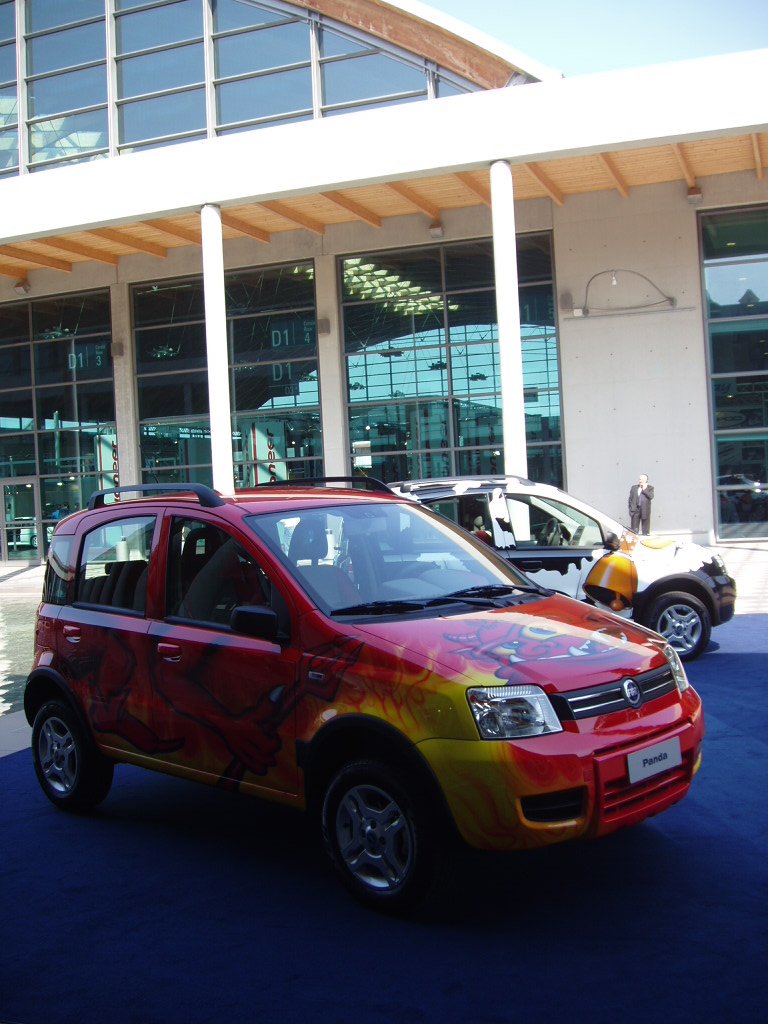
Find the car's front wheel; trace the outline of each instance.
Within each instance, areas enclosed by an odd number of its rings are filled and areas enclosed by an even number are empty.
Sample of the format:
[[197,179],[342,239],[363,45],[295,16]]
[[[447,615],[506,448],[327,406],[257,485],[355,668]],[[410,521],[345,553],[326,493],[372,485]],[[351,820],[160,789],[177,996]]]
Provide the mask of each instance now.
[[425,800],[414,797],[395,771],[378,761],[360,760],[346,764],[335,774],[326,791],[322,807],[322,829],[325,846],[347,888],[361,901],[378,909],[403,910],[411,907],[425,896],[438,875],[440,852],[436,826]]
[[700,600],[692,595],[682,592],[666,593],[652,603],[644,620],[644,624],[664,637],[683,660],[691,660],[699,656],[708,646],[711,635],[711,619],[708,610]]
[[35,717],[32,734],[32,748],[34,768],[43,792],[54,805],[67,810],[86,810],[95,807],[106,797],[112,784],[114,765],[99,754],[90,738],[85,733],[72,709],[62,700],[50,700],[42,706]]

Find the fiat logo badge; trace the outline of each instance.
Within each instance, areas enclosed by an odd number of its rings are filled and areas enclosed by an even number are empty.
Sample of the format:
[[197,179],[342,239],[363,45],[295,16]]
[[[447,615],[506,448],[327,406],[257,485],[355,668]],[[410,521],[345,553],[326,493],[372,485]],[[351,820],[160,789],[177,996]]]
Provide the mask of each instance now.
[[626,678],[622,681],[621,688],[624,696],[627,702],[631,707],[635,708],[639,707],[642,701],[642,697],[641,692],[637,684],[631,679]]

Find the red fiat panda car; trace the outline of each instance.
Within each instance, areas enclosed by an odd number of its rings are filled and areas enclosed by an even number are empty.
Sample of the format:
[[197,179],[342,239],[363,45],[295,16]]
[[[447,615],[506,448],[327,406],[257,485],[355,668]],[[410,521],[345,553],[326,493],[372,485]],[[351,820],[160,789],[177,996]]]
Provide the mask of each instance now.
[[51,543],[35,635],[35,656],[24,694],[35,768],[43,792],[58,808],[89,809],[107,797],[116,763],[132,763],[316,812],[326,847],[348,889],[368,904],[402,908],[414,903],[435,877],[448,839],[456,836],[477,849],[512,850],[608,833],[657,813],[684,797],[699,766],[704,725],[701,705],[674,650],[662,638],[637,625],[537,586],[481,542],[429,510],[370,485],[366,488],[273,485],[227,499],[206,487],[128,486],[137,498],[116,501],[116,492],[98,492],[85,509],[58,523]]

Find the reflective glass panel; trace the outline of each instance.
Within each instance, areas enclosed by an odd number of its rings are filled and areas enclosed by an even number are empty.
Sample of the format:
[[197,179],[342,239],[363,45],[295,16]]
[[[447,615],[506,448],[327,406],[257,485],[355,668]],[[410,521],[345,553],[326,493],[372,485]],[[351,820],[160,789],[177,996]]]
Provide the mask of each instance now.
[[209,400],[207,370],[194,373],[175,374],[146,377],[140,377],[137,382],[138,390],[139,416],[144,420],[183,416],[207,416],[209,411]]
[[54,384],[60,382],[104,378],[111,378],[112,372],[111,356],[109,339],[101,338],[80,341],[73,338],[67,338],[54,341],[34,344],[35,379],[37,384]]
[[9,344],[14,344],[20,341],[27,341],[29,337],[29,303],[19,303],[11,305],[4,305],[2,309],[2,316],[0,316],[0,347]]
[[761,262],[747,262],[725,264],[705,267],[705,282],[708,313],[709,318],[755,316],[768,314],[768,260]]
[[10,172],[18,168],[18,132],[16,127],[9,131],[0,131],[0,173]]
[[321,57],[325,58],[348,55],[370,51],[372,47],[362,41],[346,37],[327,28],[321,27],[319,32],[320,48]]
[[541,446],[527,444],[527,454],[528,478],[538,481],[545,481],[559,487],[563,487],[562,456],[561,445]]
[[404,310],[417,309],[419,302],[442,306],[442,279],[440,250],[436,248],[413,252],[375,254],[343,260],[343,299],[348,300],[389,300],[393,303],[401,303]]
[[547,281],[552,279],[552,272],[551,235],[546,233],[518,236],[516,241],[518,268],[518,278],[521,283],[536,281]]
[[70,385],[36,389],[37,423],[39,429],[54,429],[83,426],[95,426],[114,422],[115,414],[113,386],[102,383]]
[[768,257],[768,208],[731,211],[724,214],[706,215],[702,217],[702,245],[705,263],[716,261],[728,261],[740,257]]
[[287,16],[274,11],[265,10],[252,3],[244,3],[240,0],[216,0],[214,7],[214,32],[221,32],[263,24],[267,24],[282,20]]
[[265,416],[237,416],[233,433],[236,485],[239,489],[273,481],[322,475],[322,448],[319,413],[297,411],[281,415]]
[[[55,520],[63,509],[63,514],[86,507],[92,494],[98,491],[114,486],[114,474],[106,469],[98,475],[72,479],[70,475],[57,475],[53,477],[40,479],[43,519]],[[109,438],[105,438],[105,444],[110,443]]]
[[317,406],[319,398],[316,360],[302,360],[293,362],[275,362],[253,367],[238,367],[233,372],[233,402],[236,412],[243,412],[248,410],[273,409],[279,410],[302,407]]
[[720,530],[722,536],[768,536],[768,434],[763,434],[729,436],[716,438],[716,459]]
[[180,2],[117,16],[115,20],[117,45],[117,53],[123,54],[202,37],[203,31],[203,6],[199,0],[180,0]]
[[0,39],[13,39],[15,35],[15,23],[14,0],[10,0],[12,2],[0,4]]
[[496,446],[503,442],[501,411],[501,399],[497,398],[488,398],[482,401],[454,401],[454,429],[458,448],[487,445]]
[[106,37],[104,21],[55,32],[31,39],[27,42],[27,75],[39,75],[69,67],[106,59]]
[[[473,449],[461,450],[456,454],[457,474],[462,475],[496,475],[504,473],[503,452],[503,446],[498,448]],[[451,475],[444,472],[444,476]]]
[[[209,467],[211,462],[210,425],[207,417],[197,418],[187,418],[184,422],[144,424],[140,425],[140,448],[145,480],[163,482],[186,482],[198,479],[198,476],[186,476],[186,467],[194,465]],[[211,482],[211,475],[209,470],[200,477],[201,482]]]
[[284,313],[271,316],[252,318],[238,318],[229,322],[230,344],[230,362],[236,364],[311,357],[316,356],[317,349],[314,317],[298,314]]
[[30,153],[32,161],[72,157],[92,150],[108,147],[107,109],[102,109],[40,122],[29,126]]
[[[444,328],[441,296],[436,296],[436,308],[422,313],[400,311],[395,304],[389,302],[350,306],[344,310],[345,344],[348,353],[365,354],[376,361],[402,358],[407,350],[419,349],[432,350],[441,347],[444,342]],[[440,371],[446,367],[434,367]]]
[[118,95],[123,99],[204,82],[204,53],[202,44],[194,43],[157,52],[119,60],[117,66]]
[[314,309],[315,296],[312,263],[265,268],[261,270],[241,271],[226,273],[225,280],[227,316],[231,316],[304,306]]
[[38,443],[41,473],[52,473],[69,474],[92,473],[102,470],[105,466],[111,472],[113,462],[112,445],[115,436],[113,431],[85,431],[63,430],[48,432],[39,432]]
[[445,250],[445,271],[446,287],[447,291],[462,290],[486,286],[484,287],[495,288],[493,248],[492,242],[487,241],[472,243],[465,243],[459,246],[447,246]]
[[[4,386],[10,386],[14,387],[31,384],[31,370],[29,349],[28,345],[14,347],[6,346],[0,347],[0,383]],[[0,415],[5,411],[5,399],[0,395]]]
[[261,71],[286,65],[308,62],[310,58],[309,24],[302,22],[292,22],[238,35],[220,38],[215,42],[216,65],[216,76],[221,78]]
[[426,75],[424,71],[406,65],[383,53],[372,53],[322,64],[321,73],[324,104],[333,105],[409,92],[426,91]]
[[205,93],[203,87],[180,93],[126,103],[119,106],[118,117],[120,143],[128,144],[167,135],[175,135],[204,129],[206,121],[205,106]]
[[162,323],[173,324],[205,319],[204,295],[202,281],[196,278],[186,282],[160,282],[147,285],[140,285],[133,289],[133,316],[135,326],[141,326]]
[[[14,42],[0,46],[0,83],[15,82],[16,78],[16,51]],[[15,96],[15,83],[14,85],[14,98]]]
[[[15,86],[4,89],[0,89],[0,128],[17,125],[17,100]],[[0,147],[2,147],[2,136],[0,136]]]
[[60,111],[71,110],[82,107],[106,103],[107,97],[106,69],[103,64],[97,66],[40,79],[30,84],[28,95],[30,115],[36,117],[52,115]]
[[[9,432],[16,432],[34,429],[34,418],[32,394],[32,390],[16,390],[11,392],[0,393],[0,431]],[[2,350],[0,350],[0,368],[2,365]],[[10,379],[0,370],[3,379]]]
[[312,109],[312,84],[310,67],[306,67],[223,84],[217,87],[218,123],[224,124],[275,116],[286,113]]
[[16,435],[0,433],[0,477],[31,476],[36,475],[36,462],[34,438],[33,434]]
[[768,374],[739,377],[718,377],[713,379],[712,384],[715,427],[719,430],[736,430],[748,428],[768,428]]
[[51,0],[26,0],[25,8],[26,12],[26,27],[28,32],[37,32],[94,17],[104,16],[104,0]]
[[33,339],[38,340],[54,340],[74,336],[80,337],[96,333],[108,333],[111,328],[111,310],[108,292],[69,296],[37,300],[31,303]]
[[758,321],[749,321],[738,323],[717,323],[710,325],[710,341],[713,373],[725,373],[755,371],[768,371],[768,320]]
[[164,373],[170,371],[182,371],[194,369],[205,369],[207,365],[206,336],[204,323],[171,325],[158,329],[136,331],[136,361],[138,373]]

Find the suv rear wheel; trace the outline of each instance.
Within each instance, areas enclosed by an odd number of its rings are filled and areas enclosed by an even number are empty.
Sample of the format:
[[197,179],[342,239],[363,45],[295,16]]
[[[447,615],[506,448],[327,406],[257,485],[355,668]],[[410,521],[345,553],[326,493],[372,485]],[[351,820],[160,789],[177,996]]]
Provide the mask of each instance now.
[[106,797],[112,784],[114,765],[99,754],[89,737],[84,732],[75,714],[67,704],[59,700],[50,700],[42,706],[35,717],[32,734],[32,751],[35,771],[43,792],[54,805],[69,810],[85,810],[95,807]]
[[683,660],[691,660],[699,656],[708,646],[712,630],[710,614],[704,605],[698,598],[683,592],[672,592],[664,595],[653,602],[644,621],[645,625],[662,635],[677,652]]
[[440,849],[435,826],[424,801],[415,802],[396,773],[384,764],[374,761],[360,760],[346,764],[336,773],[326,791],[322,809],[322,830],[325,846],[348,889],[361,901],[379,909],[403,910],[412,906],[424,897],[436,879],[440,860]]

